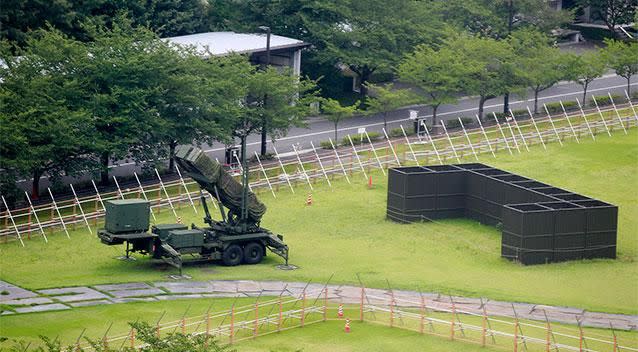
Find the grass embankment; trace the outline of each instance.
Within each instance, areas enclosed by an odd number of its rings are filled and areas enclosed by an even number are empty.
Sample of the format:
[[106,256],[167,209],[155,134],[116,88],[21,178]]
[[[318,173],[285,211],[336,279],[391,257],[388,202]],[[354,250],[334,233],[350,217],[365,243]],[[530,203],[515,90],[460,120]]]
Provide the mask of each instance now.
[[[10,341],[0,344],[0,350],[7,348],[17,341],[31,342],[33,346],[40,344],[39,335],[59,338],[63,344],[73,344],[81,334],[95,341],[101,339],[109,328],[109,347],[129,346],[129,341],[112,338],[127,335],[131,329],[127,322],[145,321],[153,325],[161,318],[161,324],[172,325],[186,315],[186,333],[206,331],[203,317],[210,307],[211,315],[228,312],[233,302],[238,312],[235,316],[235,339],[238,351],[296,351],[301,348],[311,351],[357,351],[361,350],[400,351],[423,349],[441,351],[479,351],[480,347],[474,344],[481,341],[480,332],[467,329],[456,331],[456,339],[469,339],[475,343],[449,341],[450,328],[448,324],[437,323],[431,326],[426,322],[424,326],[425,335],[419,335],[419,320],[395,317],[395,328],[389,328],[389,314],[380,312],[366,314],[365,325],[356,320],[359,312],[356,307],[345,310],[345,316],[355,318],[351,323],[352,331],[349,335],[343,332],[344,321],[317,322],[322,319],[320,312],[309,314],[306,319],[307,326],[276,333],[276,324],[259,326],[259,339],[251,340],[254,314],[252,306],[254,298],[231,299],[223,298],[133,303],[81,308],[65,311],[2,317],[0,321],[0,335],[8,337]],[[611,332],[599,329],[584,328],[584,337],[589,338],[588,347],[595,350],[610,350],[611,346],[602,344],[592,339],[611,340]],[[577,346],[578,340],[560,335],[578,336],[577,327],[560,324],[551,324],[557,342]],[[638,342],[638,333],[617,331],[618,343],[623,346],[636,346]],[[539,329],[524,325],[522,328],[525,334],[542,340],[546,337],[542,322],[533,322]],[[510,349],[513,341],[509,338],[498,336],[493,340],[489,337],[487,341],[490,350],[495,347]],[[491,328],[504,332],[513,331],[512,319],[501,318],[490,323]],[[458,315],[459,322],[481,327],[481,318]],[[211,318],[211,332],[219,325],[229,325],[230,317]],[[259,316],[278,313],[276,306],[261,306]],[[450,322],[451,314],[429,312],[427,316]],[[299,318],[289,319],[284,318],[282,327],[299,326]],[[178,326],[160,330],[162,335],[172,332],[178,332],[182,329]],[[284,310],[301,307],[298,302],[284,305]],[[530,344],[530,351],[543,351],[544,346]],[[335,319],[336,312],[333,305],[328,314],[329,319]],[[222,345],[230,341],[227,336],[217,338]],[[248,321],[243,330],[241,321]],[[268,298],[262,297],[260,302],[264,303]],[[203,320],[194,320],[195,316]],[[437,334],[441,336],[432,336],[428,334]]]
[[[386,278],[395,288],[416,289],[505,300],[572,306],[599,311],[637,313],[638,289],[638,266],[635,262],[638,254],[638,202],[635,191],[638,184],[638,132],[634,130],[627,135],[616,132],[612,138],[601,134],[596,142],[584,139],[578,144],[571,142],[562,147],[552,143],[545,152],[539,145],[530,151],[512,156],[501,152],[496,159],[485,153],[480,161],[579,193],[619,205],[618,260],[596,260],[524,267],[500,258],[500,233],[497,229],[464,219],[446,221],[440,224],[424,223],[401,225],[385,220],[386,180],[378,171],[373,174],[374,188],[367,190],[363,175],[354,174],[352,186],[343,181],[335,181],[333,192],[324,184],[317,184],[313,193],[314,206],[303,206],[309,189],[300,185],[294,195],[283,189],[274,200],[267,192],[260,195],[270,208],[263,221],[264,226],[284,235],[291,248],[291,262],[301,268],[294,271],[279,271],[273,267],[282,261],[272,255],[261,265],[230,268],[206,265],[187,266],[184,272],[197,280],[224,279],[248,279],[322,282],[334,273],[333,283],[356,283],[356,274],[360,274],[365,284],[374,287],[386,287]],[[50,237],[48,245],[40,238],[31,239],[23,249],[15,242],[0,246],[1,279],[32,289],[117,282],[165,280],[168,268],[142,258],[135,263],[113,260],[124,248],[104,246],[79,225],[68,240],[62,232]],[[179,214],[186,222],[201,223],[201,215],[195,215],[191,208],[183,207]],[[174,221],[170,210],[163,209],[158,221],[165,222]]]

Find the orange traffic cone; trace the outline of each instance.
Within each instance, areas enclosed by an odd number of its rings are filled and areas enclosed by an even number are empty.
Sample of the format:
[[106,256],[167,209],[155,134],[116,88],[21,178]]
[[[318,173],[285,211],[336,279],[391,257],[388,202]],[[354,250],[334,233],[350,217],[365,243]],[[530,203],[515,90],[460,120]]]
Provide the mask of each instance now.
[[312,205],[313,200],[312,199],[312,194],[308,194],[306,202],[307,207],[308,206]]
[[372,176],[369,176],[368,184],[368,188],[370,188],[371,190],[372,186]]
[[346,318],[346,320],[344,328],[345,333],[350,333],[351,330],[350,325],[350,319],[348,318]]
[[340,304],[338,308],[338,316],[339,318],[343,318],[344,315],[343,310],[343,304]]

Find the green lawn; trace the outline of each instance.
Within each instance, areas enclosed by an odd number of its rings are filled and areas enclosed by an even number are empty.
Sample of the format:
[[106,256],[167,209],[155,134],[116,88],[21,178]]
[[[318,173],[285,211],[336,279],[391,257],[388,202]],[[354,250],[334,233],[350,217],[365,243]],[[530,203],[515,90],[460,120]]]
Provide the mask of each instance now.
[[[363,175],[354,174],[351,186],[343,180],[334,182],[332,191],[324,184],[317,184],[313,194],[314,206],[303,206],[309,190],[300,184],[293,195],[283,187],[276,200],[268,193],[259,194],[269,208],[262,225],[283,235],[291,248],[291,262],[301,268],[294,271],[279,271],[274,266],[282,261],[272,255],[261,265],[230,268],[205,265],[188,266],[184,271],[196,280],[225,279],[250,279],[323,282],[334,273],[333,282],[356,283],[357,273],[368,286],[385,287],[387,278],[394,288],[416,289],[505,300],[572,306],[601,311],[638,313],[638,263],[638,200],[636,194],[638,183],[638,132],[634,129],[626,136],[617,130],[612,138],[600,134],[596,142],[583,138],[580,145],[572,141],[562,146],[551,144],[546,152],[538,145],[532,151],[512,156],[501,152],[496,159],[484,154],[480,161],[499,167],[620,206],[618,260],[597,260],[524,267],[500,258],[500,233],[497,229],[466,220],[450,220],[440,224],[424,223],[401,225],[385,220],[386,192],[385,177],[379,172],[373,173],[374,188],[368,191]],[[131,263],[112,259],[124,248],[104,246],[79,225],[68,240],[62,232],[49,237],[48,245],[40,238],[32,238],[23,249],[15,242],[0,246],[0,278],[31,289],[116,282],[165,280],[170,269],[143,259]],[[200,216],[184,206],[179,214],[186,220],[201,224]],[[170,211],[163,208],[159,221],[172,221]]]
[[[74,310],[1,317],[0,322],[0,335],[9,338],[8,342],[0,343],[0,351],[22,340],[37,346],[40,342],[37,336],[42,335],[60,339],[65,345],[74,343],[81,334],[93,340],[100,340],[109,327],[109,347],[116,348],[130,343],[122,340],[114,341],[114,337],[127,335],[130,328],[126,322],[144,321],[154,325],[161,316],[161,323],[166,324],[187,317],[186,324],[193,323],[185,332],[205,331],[205,323],[196,321],[193,317],[203,317],[209,307],[211,314],[226,313],[234,302],[238,310],[248,306],[248,311],[235,316],[236,328],[239,321],[250,321],[254,316],[251,306],[255,298],[239,299],[204,299],[145,302],[78,308]],[[388,328],[388,315],[378,312],[374,316],[367,312],[365,324],[353,319],[351,324],[352,332],[348,334],[343,333],[344,321],[316,322],[322,318],[316,313],[308,315],[306,321],[312,323],[303,328],[294,328],[277,333],[274,325],[260,327],[260,338],[250,339],[253,325],[249,323],[244,330],[236,330],[236,347],[238,351],[296,351],[301,349],[305,351],[410,351],[419,349],[441,351],[475,351],[484,350],[474,343],[449,341],[449,325],[439,324],[434,325],[434,332],[441,336],[418,335],[418,320],[396,319],[395,323],[398,328]],[[576,327],[552,323],[552,329],[556,334],[556,342],[574,345],[578,343],[559,334],[577,335]],[[617,331],[619,345],[635,347],[638,343],[638,333]],[[610,341],[611,332],[599,329],[584,328],[584,336],[591,339],[596,338]],[[524,326],[524,334],[544,340],[545,336],[544,329],[534,329]],[[460,322],[481,326],[481,318],[459,315]],[[501,348],[511,347],[511,338],[497,337],[494,343]],[[490,324],[493,329],[506,332],[511,330],[512,326],[494,321]],[[610,347],[590,339],[587,346],[595,350],[606,350]],[[480,333],[464,330],[465,337],[476,342],[480,341]],[[430,312],[429,316],[447,321],[451,320],[451,314]],[[229,324],[229,317],[225,321],[222,317],[211,320],[211,332],[221,323]],[[346,316],[358,317],[358,309],[345,310]],[[276,312],[267,307],[261,307],[260,316]],[[162,335],[180,331],[180,327],[161,330]],[[298,326],[299,320],[286,320],[284,326]],[[221,337],[217,340],[223,344],[228,343],[228,337]],[[533,345],[540,348],[531,348],[530,351],[541,351],[543,346]],[[430,332],[429,327],[426,323],[423,331]],[[290,303],[283,310],[294,308]],[[513,321],[499,317],[499,321]],[[464,337],[458,330],[457,338]],[[533,323],[542,327],[543,323]],[[329,318],[335,313],[332,309]],[[267,299],[261,298],[262,303]]]

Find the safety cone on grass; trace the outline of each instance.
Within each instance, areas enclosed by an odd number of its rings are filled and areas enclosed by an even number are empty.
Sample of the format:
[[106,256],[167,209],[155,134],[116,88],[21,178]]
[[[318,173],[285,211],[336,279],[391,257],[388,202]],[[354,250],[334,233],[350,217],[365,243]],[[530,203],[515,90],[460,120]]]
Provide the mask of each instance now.
[[343,310],[343,304],[340,304],[338,307],[338,313],[337,313],[339,318],[343,318],[344,315]]
[[306,200],[306,205],[308,206],[312,205],[313,201],[312,198],[312,194],[309,193]]
[[368,188],[371,189],[372,187],[372,176],[369,176],[368,183]]
[[346,333],[350,333],[351,330],[350,325],[350,319],[348,318],[346,318],[346,320],[344,328],[344,332]]

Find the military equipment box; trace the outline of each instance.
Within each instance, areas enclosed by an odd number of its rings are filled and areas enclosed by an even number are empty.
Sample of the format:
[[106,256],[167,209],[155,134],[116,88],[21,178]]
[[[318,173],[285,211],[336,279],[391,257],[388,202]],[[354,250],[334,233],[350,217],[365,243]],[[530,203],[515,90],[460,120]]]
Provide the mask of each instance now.
[[152,233],[153,233],[159,236],[160,240],[166,240],[168,237],[170,232],[174,230],[186,230],[187,226],[186,225],[174,223],[175,224],[162,224],[154,225],[152,228]]
[[148,230],[149,226],[149,218],[150,204],[148,201],[139,199],[129,199],[127,200],[110,200],[106,202],[106,208],[105,227],[106,231],[114,234],[132,232],[144,232]]
[[174,248],[180,250],[178,249],[193,247],[202,247],[204,244],[205,233],[200,230],[171,230],[166,241],[166,242]]

